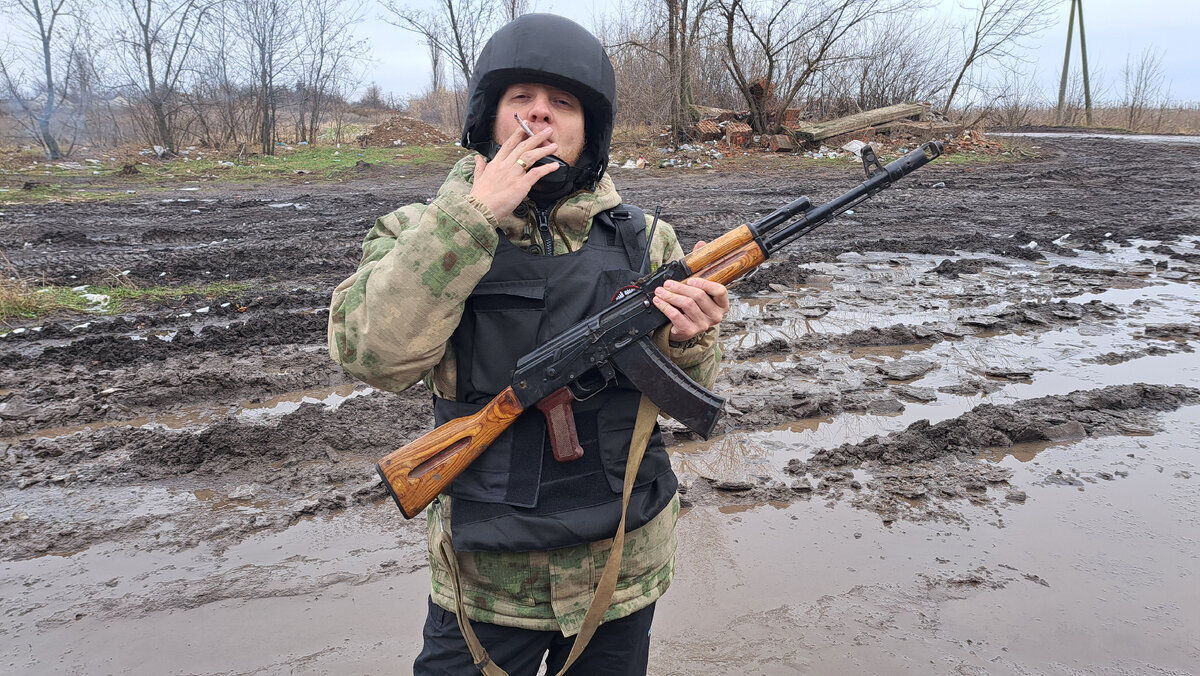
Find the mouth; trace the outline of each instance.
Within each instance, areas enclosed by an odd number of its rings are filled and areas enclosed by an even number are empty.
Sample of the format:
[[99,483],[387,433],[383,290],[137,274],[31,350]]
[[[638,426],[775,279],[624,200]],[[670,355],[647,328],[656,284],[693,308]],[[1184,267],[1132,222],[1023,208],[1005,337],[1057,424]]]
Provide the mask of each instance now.
[[[514,114],[514,118],[518,123],[522,129],[524,131],[531,137],[536,135],[536,132],[532,130],[526,122],[520,118],[518,114]],[[549,145],[554,141],[552,137],[543,141],[538,147],[545,147]]]

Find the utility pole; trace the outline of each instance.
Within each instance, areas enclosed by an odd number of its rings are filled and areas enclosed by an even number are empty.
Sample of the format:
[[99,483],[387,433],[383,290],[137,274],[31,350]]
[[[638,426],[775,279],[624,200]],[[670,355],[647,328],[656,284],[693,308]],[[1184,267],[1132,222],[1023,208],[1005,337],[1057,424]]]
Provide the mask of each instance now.
[[1085,104],[1086,123],[1088,127],[1093,126],[1092,109],[1092,104],[1090,92],[1089,73],[1087,60],[1086,41],[1084,27],[1084,22],[1082,4],[1082,0],[1074,0],[1078,8],[1081,57],[1084,88]]
[[1082,0],[1071,0],[1071,6],[1064,62],[1060,83],[1056,120],[1056,124],[1062,125],[1064,116],[1065,100],[1072,40],[1074,29],[1074,21],[1077,7],[1078,5],[1080,43],[1085,102],[1086,123],[1089,127],[1093,125],[1089,75],[1087,59],[1082,4]]

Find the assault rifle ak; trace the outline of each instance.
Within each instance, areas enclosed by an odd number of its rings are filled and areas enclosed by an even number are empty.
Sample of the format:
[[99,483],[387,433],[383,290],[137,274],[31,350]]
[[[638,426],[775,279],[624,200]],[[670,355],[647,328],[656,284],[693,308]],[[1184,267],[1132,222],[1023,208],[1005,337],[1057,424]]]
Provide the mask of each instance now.
[[815,206],[804,196],[753,223],[737,227],[680,260],[665,265],[626,288],[608,307],[574,325],[518,361],[510,385],[477,413],[448,422],[384,457],[377,465],[378,472],[406,519],[419,513],[531,405],[545,413],[555,458],[564,462],[582,455],[569,402],[589,396],[621,373],[663,411],[706,439],[712,433],[725,400],[695,383],[652,344],[650,334],[669,322],[652,302],[655,289],[669,280],[681,281],[694,276],[729,284],[750,272],[778,250],[871,197],[942,154],[942,144],[933,140],[883,167],[869,145],[861,153],[867,178],[860,185],[831,201]]

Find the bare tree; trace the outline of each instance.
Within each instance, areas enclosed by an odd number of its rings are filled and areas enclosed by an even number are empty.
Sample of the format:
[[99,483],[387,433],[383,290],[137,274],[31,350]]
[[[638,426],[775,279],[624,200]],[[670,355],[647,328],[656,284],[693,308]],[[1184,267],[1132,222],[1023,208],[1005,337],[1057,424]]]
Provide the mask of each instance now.
[[674,141],[680,143],[688,140],[688,128],[692,122],[689,110],[694,103],[692,84],[692,60],[706,20],[710,12],[716,8],[715,0],[699,0],[693,5],[687,0],[665,0],[668,18],[667,34],[668,38],[668,67],[672,84],[671,119]]
[[359,100],[357,105],[374,110],[379,110],[386,107],[380,86],[376,82],[371,82]]
[[503,7],[504,11],[503,16],[505,22],[511,21],[530,11],[530,4],[529,0],[505,0]]
[[[805,105],[806,111],[823,117],[852,113],[902,102],[929,100],[948,89],[951,57],[949,44],[950,28],[940,17],[917,18],[909,15],[889,14],[863,24],[847,36],[842,54],[853,58],[839,60],[814,78],[815,96],[809,98]],[[922,39],[912,40],[896,39],[901,35],[919,35]]]
[[720,12],[724,20],[728,70],[750,109],[750,123],[755,130],[764,133],[775,133],[782,127],[781,111],[789,107],[801,91],[820,72],[832,64],[850,57],[835,50],[847,34],[862,23],[874,17],[917,7],[918,3],[905,0],[817,0],[807,3],[797,0],[774,0],[770,2],[753,2],[749,0],[720,0]]
[[[439,0],[436,11],[425,11],[412,8],[395,0],[385,0],[384,7],[392,16],[386,19],[390,24],[422,36],[429,47],[441,50],[457,68],[464,84],[470,82],[470,75],[481,49],[496,27],[498,19],[502,20],[523,8],[524,2],[508,2],[503,6],[484,0]],[[498,13],[497,9],[505,9],[504,14]]]
[[1124,89],[1122,104],[1125,109],[1126,127],[1131,130],[1138,130],[1144,125],[1146,112],[1154,106],[1164,107],[1168,98],[1164,90],[1165,78],[1163,71],[1161,54],[1148,47],[1134,62],[1132,55],[1128,55],[1123,72]]
[[182,77],[189,67],[200,28],[212,4],[211,0],[120,0],[116,8],[121,9],[125,24],[119,28],[117,33],[130,58],[125,61],[132,85],[149,109],[152,123],[151,140],[164,149],[164,156],[171,156],[177,150],[178,134],[175,122],[182,105],[179,95]]
[[446,87],[444,77],[444,67],[443,63],[444,53],[435,38],[427,38],[426,45],[429,51],[431,66],[431,79],[429,91],[433,93],[439,92]]
[[[688,128],[691,122],[690,109],[695,102],[693,94],[693,63],[700,41],[709,34],[707,20],[716,6],[715,0],[664,0],[653,9],[634,7],[623,8],[619,16],[612,20],[601,22],[600,35],[619,71],[628,71],[632,65],[624,52],[631,47],[638,50],[634,62],[642,61],[647,53],[661,61],[663,72],[624,73],[618,78],[618,86],[633,76],[638,84],[649,85],[656,100],[654,107],[661,108],[661,99],[664,93],[669,95],[669,110],[668,121],[672,129],[673,140],[677,143],[688,141]],[[654,82],[646,83],[647,76]]]
[[298,60],[300,76],[301,97],[298,123],[300,140],[315,143],[322,118],[330,96],[347,74],[350,67],[365,52],[365,42],[352,38],[354,26],[361,22],[363,14],[363,0],[312,0],[301,8],[301,22],[303,41]]
[[999,98],[989,116],[996,123],[1005,127],[1019,127],[1032,123],[1035,110],[1044,109],[1048,102],[1037,84],[1036,72],[1012,69],[1006,71],[999,89]]
[[247,115],[245,77],[247,72],[246,60],[230,57],[237,54],[240,43],[238,20],[240,12],[227,2],[215,6],[201,28],[201,34],[196,45],[197,54],[195,68],[197,74],[187,95],[189,105],[195,115],[201,134],[201,142],[214,147],[245,144],[251,137]]
[[1023,41],[1036,35],[1048,27],[1051,14],[1059,0],[977,0],[977,3],[960,5],[973,14],[973,20],[963,28],[964,53],[962,61],[945,102],[945,109],[947,114],[967,75],[975,68],[986,62],[1015,58],[1023,46]]
[[0,75],[8,94],[20,107],[24,116],[23,125],[44,149],[47,159],[56,160],[64,156],[53,126],[66,99],[67,88],[61,84],[70,80],[76,61],[75,53],[79,48],[80,29],[83,23],[78,15],[78,8],[68,7],[65,0],[11,0],[0,5],[0,15],[9,17],[18,33],[26,38],[27,42],[6,49],[0,55]]
[[294,16],[289,10],[290,6],[282,0],[242,0],[238,24],[248,50],[248,61],[250,76],[256,90],[258,133],[262,154],[274,155],[280,92],[277,84],[296,57],[295,38],[297,34]]

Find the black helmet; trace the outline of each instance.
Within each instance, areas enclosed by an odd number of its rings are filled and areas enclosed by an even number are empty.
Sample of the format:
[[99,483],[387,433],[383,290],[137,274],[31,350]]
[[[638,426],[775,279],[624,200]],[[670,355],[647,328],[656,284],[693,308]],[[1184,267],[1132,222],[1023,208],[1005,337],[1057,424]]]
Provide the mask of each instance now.
[[489,40],[481,52],[472,75],[462,142],[463,147],[476,150],[490,159],[498,148],[498,142],[491,137],[499,97],[509,85],[524,82],[534,82],[558,87],[577,96],[584,110],[586,143],[576,167],[569,167],[559,159],[560,169],[542,179],[534,190],[557,195],[580,189],[593,189],[606,169],[616,109],[616,86],[613,68],[599,40],[581,26],[564,17],[548,14],[526,14],[500,28]]

